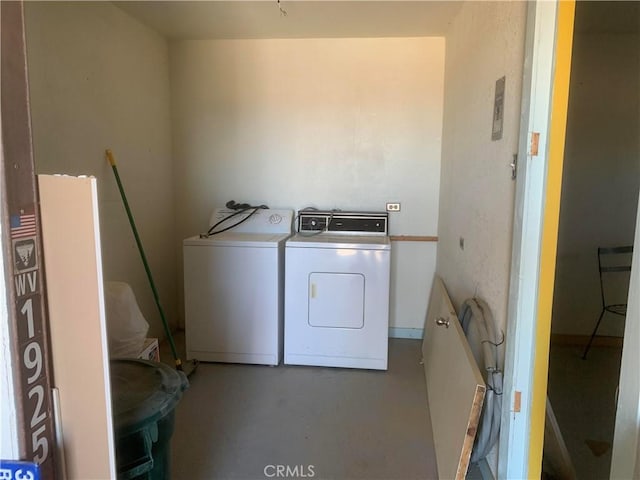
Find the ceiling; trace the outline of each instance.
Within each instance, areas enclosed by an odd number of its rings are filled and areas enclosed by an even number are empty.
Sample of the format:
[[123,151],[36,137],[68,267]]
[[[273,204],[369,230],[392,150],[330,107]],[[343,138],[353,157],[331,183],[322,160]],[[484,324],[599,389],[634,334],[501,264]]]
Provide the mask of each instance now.
[[[444,36],[451,22],[462,5],[462,1],[334,1],[330,0],[314,1],[292,0],[268,0],[250,1],[237,0],[233,1],[127,1],[113,2],[119,7],[143,23],[171,39],[226,39],[249,38],[318,38]],[[280,8],[287,14],[281,13]]]
[[[143,23],[171,39],[293,38],[391,37],[430,36],[444,36],[464,1],[453,0],[437,1],[425,0],[421,1],[333,0],[280,0],[280,4],[275,0],[214,0],[204,1],[161,0],[157,1],[115,1],[116,5]],[[638,33],[640,29],[640,0],[626,1],[578,1],[576,9],[575,30],[580,33]],[[286,14],[280,13],[280,7]]]

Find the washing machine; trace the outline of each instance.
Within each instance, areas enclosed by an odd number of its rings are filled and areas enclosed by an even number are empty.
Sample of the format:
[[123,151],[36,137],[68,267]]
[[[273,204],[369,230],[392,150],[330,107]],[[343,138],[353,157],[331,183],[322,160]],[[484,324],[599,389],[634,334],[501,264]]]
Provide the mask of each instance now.
[[258,209],[238,214],[237,210],[215,209],[209,225],[220,224],[219,230],[241,223],[227,231],[211,236],[196,236],[183,240],[186,359],[196,358],[201,361],[255,364],[278,365],[282,357],[283,329],[284,248],[286,239],[292,235],[293,210]]
[[299,211],[298,216],[298,233],[286,241],[285,304],[285,337],[284,364],[387,370],[388,353],[389,290],[390,276],[390,240],[388,236],[388,213]]

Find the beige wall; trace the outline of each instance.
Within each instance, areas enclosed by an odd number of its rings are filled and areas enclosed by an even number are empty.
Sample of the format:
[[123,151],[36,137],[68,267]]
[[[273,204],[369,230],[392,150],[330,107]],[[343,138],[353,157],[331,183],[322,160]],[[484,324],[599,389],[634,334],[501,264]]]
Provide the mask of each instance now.
[[[601,310],[597,252],[599,246],[629,245],[633,243],[638,194],[640,183],[640,54],[638,34],[626,34],[580,33],[575,36],[572,65],[558,244],[558,252],[552,330],[557,334],[590,335]],[[622,335],[624,324],[620,317],[612,316],[606,318],[598,332],[603,335]],[[626,299],[626,277],[621,294],[614,294],[610,299],[623,303]]]
[[[515,183],[511,178],[510,164],[514,153],[518,151],[519,120],[526,11],[526,2],[471,2],[463,4],[446,37],[445,97],[440,209],[438,233],[440,238],[437,259],[437,272],[443,278],[456,308],[466,299],[475,295],[487,301],[500,328],[505,330],[510,268]],[[491,141],[493,104],[496,79],[506,75],[503,138],[497,141]],[[460,237],[464,238],[464,250],[459,247]]]
[[[443,279],[456,309],[468,298],[476,296],[485,300],[491,308],[496,324],[506,335],[515,188],[509,165],[518,149],[526,15],[527,2],[464,2],[446,37],[445,94],[440,209],[438,231],[437,273]],[[502,75],[506,77],[502,140],[491,141],[495,83]],[[490,467],[497,475],[497,444],[488,457]],[[460,238],[464,238],[464,250],[460,246]]]
[[[390,215],[391,234],[435,235],[437,230],[441,144],[444,64],[444,38],[379,38],[373,39],[228,40],[222,41],[183,41],[171,43],[171,84],[178,221],[176,232],[179,239],[205,231],[211,210],[231,199],[297,209],[305,207],[384,210],[386,201],[401,201],[402,212]],[[397,244],[393,246],[391,327],[422,328],[429,288],[435,266],[436,244]]]
[[38,173],[86,174],[97,176],[105,280],[121,280],[131,284],[141,309],[151,327],[151,336],[163,336],[160,321],[111,170],[104,156],[105,147],[113,150],[163,304],[170,321],[176,319],[176,258],[174,226],[173,172],[170,143],[168,45],[161,36],[134,20],[112,4],[103,2],[72,3],[52,2],[25,2],[26,28],[29,65],[31,105],[35,158]]

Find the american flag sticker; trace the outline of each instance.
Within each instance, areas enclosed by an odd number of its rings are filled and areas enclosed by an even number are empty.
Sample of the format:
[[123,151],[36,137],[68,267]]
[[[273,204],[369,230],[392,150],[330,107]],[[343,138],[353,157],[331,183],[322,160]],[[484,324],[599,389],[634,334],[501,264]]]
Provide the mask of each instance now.
[[10,234],[12,239],[16,239],[34,236],[36,235],[36,221],[35,214],[24,214],[20,215],[11,215],[10,220]]

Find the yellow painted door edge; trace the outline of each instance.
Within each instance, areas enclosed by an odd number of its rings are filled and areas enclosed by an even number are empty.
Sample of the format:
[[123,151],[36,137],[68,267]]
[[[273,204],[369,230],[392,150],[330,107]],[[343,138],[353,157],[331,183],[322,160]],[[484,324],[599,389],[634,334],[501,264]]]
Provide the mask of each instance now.
[[575,9],[575,0],[560,0],[558,4],[558,9],[552,101],[549,137],[549,148],[540,265],[538,305],[531,414],[531,423],[529,451],[529,478],[541,478],[547,386],[549,350],[557,244],[561,189],[567,117]]

